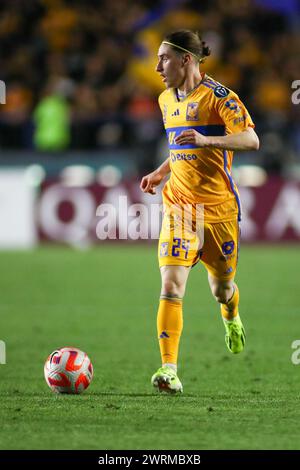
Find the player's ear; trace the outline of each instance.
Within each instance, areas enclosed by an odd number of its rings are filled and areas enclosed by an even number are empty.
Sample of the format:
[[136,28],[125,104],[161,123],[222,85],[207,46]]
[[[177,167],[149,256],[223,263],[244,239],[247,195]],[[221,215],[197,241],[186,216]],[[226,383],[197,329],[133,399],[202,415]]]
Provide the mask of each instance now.
[[182,64],[183,66],[188,64],[190,62],[191,58],[192,57],[188,54],[184,54],[182,57]]

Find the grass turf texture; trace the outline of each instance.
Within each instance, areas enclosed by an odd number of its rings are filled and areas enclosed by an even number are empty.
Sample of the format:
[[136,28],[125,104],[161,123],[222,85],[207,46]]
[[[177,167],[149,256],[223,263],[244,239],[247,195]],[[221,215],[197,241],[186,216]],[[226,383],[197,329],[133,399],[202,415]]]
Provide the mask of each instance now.
[[[299,401],[300,367],[291,363],[291,341],[300,338],[299,315],[299,277],[300,251],[298,247],[242,247],[237,278],[241,294],[240,310],[247,334],[246,350],[237,357],[227,351],[224,340],[224,330],[217,304],[209,293],[205,271],[202,266],[195,267],[190,275],[184,306],[184,330],[181,345],[179,374],[184,386],[184,394],[180,396],[157,395],[151,388],[150,377],[160,364],[156,335],[156,314],[160,283],[154,246],[107,246],[80,252],[65,248],[44,248],[27,252],[1,252],[0,259],[2,276],[0,289],[1,339],[7,343],[7,365],[0,365],[0,423],[0,449],[300,449],[300,410]],[[70,345],[79,347],[88,353],[94,365],[95,375],[91,386],[80,396],[54,395],[46,384],[43,375],[44,360],[53,349]]]

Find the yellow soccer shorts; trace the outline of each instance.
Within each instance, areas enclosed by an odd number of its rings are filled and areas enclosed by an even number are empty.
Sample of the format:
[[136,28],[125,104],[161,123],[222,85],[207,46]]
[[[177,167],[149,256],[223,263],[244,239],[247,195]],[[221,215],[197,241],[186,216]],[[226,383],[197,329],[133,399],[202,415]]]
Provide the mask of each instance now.
[[159,266],[174,265],[192,267],[200,261],[211,275],[220,280],[229,280],[234,278],[236,271],[238,257],[240,230],[237,218],[226,222],[208,223],[203,222],[201,231],[195,230],[193,233],[189,230],[178,230],[178,226],[174,222],[170,224],[169,216],[165,212],[164,216],[159,241],[158,250]]

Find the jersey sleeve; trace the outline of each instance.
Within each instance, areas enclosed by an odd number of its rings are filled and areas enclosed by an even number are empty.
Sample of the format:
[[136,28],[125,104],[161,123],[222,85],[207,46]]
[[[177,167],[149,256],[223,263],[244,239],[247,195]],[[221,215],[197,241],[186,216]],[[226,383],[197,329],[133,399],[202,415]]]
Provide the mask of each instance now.
[[240,99],[236,93],[230,92],[227,97],[221,98],[216,98],[216,109],[217,113],[220,117],[224,123],[226,128],[227,133],[236,133],[241,132],[245,130],[249,127],[255,128],[255,126],[249,113],[245,106]]

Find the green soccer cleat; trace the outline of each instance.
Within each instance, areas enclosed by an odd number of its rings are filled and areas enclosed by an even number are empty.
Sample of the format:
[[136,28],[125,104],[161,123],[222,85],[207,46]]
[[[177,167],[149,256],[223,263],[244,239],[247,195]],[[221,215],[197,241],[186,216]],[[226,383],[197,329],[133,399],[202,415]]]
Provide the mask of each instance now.
[[223,319],[224,324],[226,332],[225,337],[225,342],[228,348],[231,353],[235,354],[239,353],[243,351],[245,345],[245,341],[246,337],[244,328],[239,315],[233,320],[227,320]]
[[154,387],[161,392],[174,393],[182,393],[183,389],[182,385],[175,371],[171,367],[165,366],[158,369],[156,373],[152,377],[151,382]]

